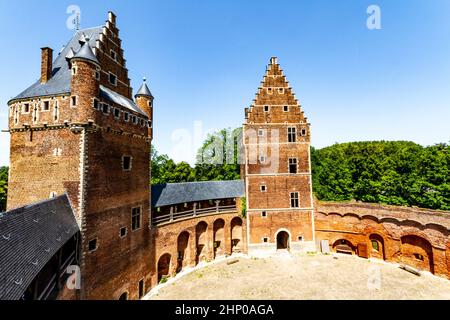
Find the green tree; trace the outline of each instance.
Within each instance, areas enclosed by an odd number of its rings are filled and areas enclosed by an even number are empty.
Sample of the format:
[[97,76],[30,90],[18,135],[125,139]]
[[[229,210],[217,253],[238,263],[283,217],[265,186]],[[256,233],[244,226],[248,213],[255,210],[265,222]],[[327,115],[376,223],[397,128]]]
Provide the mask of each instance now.
[[9,168],[7,167],[0,167],[0,212],[2,212],[6,210],[7,193],[8,187],[8,176]]

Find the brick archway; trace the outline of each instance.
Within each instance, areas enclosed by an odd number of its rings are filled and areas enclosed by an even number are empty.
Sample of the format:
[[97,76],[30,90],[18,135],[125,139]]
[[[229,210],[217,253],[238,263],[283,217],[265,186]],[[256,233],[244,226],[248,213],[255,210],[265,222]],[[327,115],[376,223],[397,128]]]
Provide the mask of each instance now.
[[165,277],[169,276],[170,270],[171,259],[171,255],[167,253],[166,253],[159,258],[158,263],[158,283],[163,279],[161,278]]
[[241,218],[237,217],[236,217],[232,219],[231,224],[231,243],[232,253],[237,252],[242,252],[243,243],[243,231],[242,226],[243,222]]
[[189,260],[189,242],[190,236],[189,232],[185,231],[184,231],[178,236],[177,243],[177,270],[175,271],[179,272],[189,263],[188,258]]
[[349,241],[345,239],[339,239],[333,243],[333,249],[335,252],[348,254],[352,254],[356,253],[356,247]]
[[276,235],[276,242],[277,250],[290,250],[290,244],[291,238],[290,234],[287,230],[281,229],[283,230],[278,231]]
[[213,244],[214,248],[214,258],[225,254],[225,222],[223,219],[219,219],[214,222],[214,230],[213,228],[214,234],[214,240]]
[[432,246],[428,240],[419,236],[415,235],[406,235],[401,237],[401,261],[406,264],[421,270],[430,271],[428,272],[434,273],[434,266],[433,253]]
[[199,222],[196,226],[196,264],[197,264],[203,260],[207,260],[207,241],[208,243],[207,236],[207,231],[208,225],[206,222],[202,221],[203,222]]
[[371,254],[370,253],[371,257],[379,259],[386,260],[385,247],[384,241],[383,237],[377,234],[371,234],[369,237],[370,244],[369,245],[370,250]]

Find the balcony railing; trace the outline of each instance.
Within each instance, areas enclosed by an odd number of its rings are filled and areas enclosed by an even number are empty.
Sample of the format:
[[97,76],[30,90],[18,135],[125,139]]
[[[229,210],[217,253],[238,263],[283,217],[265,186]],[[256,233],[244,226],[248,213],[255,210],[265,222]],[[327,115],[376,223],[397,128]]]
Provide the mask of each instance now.
[[229,205],[227,206],[221,206],[211,207],[199,209],[195,209],[181,212],[173,213],[165,214],[167,215],[155,216],[153,219],[153,225],[157,225],[165,223],[172,222],[183,219],[192,218],[212,214],[220,213],[224,212],[237,211],[237,205]]

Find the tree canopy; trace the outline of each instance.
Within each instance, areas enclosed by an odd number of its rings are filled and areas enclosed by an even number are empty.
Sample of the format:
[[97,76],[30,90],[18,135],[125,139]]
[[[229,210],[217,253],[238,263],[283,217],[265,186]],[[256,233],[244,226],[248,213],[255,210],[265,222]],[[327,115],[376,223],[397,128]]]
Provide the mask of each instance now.
[[7,191],[8,183],[8,174],[9,168],[7,167],[0,167],[0,212],[2,212],[6,210]]

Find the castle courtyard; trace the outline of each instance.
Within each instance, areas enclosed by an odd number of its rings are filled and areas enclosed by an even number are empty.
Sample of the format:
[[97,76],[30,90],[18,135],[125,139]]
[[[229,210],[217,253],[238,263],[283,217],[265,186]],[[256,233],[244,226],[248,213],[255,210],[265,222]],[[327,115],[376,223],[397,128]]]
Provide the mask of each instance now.
[[241,257],[234,259],[224,260],[186,274],[176,279],[172,279],[151,292],[144,298],[152,300],[178,300],[182,299],[195,300],[207,300],[211,299],[228,300],[252,299],[285,300],[335,299],[342,300],[350,299],[365,300],[404,299],[415,299],[424,300],[429,299],[450,300],[450,281],[436,277],[428,273],[417,276],[401,269],[396,265],[374,260],[365,260],[354,256],[338,255],[312,255],[302,254],[292,255],[283,253],[272,257],[262,258],[251,258]]

